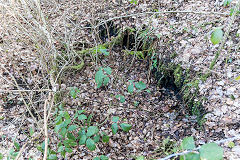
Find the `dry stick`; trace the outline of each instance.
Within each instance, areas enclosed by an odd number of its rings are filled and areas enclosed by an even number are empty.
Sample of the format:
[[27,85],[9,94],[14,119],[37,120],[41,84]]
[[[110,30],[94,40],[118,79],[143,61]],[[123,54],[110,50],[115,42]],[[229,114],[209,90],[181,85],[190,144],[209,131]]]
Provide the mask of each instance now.
[[[28,143],[30,143],[28,140],[22,147],[18,153],[17,157],[14,159],[17,160],[19,159],[21,155]],[[30,140],[32,142],[36,139],[42,134],[43,130],[42,128],[41,131],[34,137]]]
[[[48,136],[47,121],[47,105],[49,105],[49,102],[53,100],[51,100],[52,98],[51,92],[50,94],[49,92],[48,99],[45,100],[44,109],[44,129],[45,133],[44,131],[45,135],[45,145],[44,152],[44,156],[43,160],[46,160],[47,158],[48,141]],[[52,106],[52,103],[51,104]]]
[[[25,106],[26,106],[29,113],[39,128],[41,128],[40,124],[38,122],[33,115],[29,107],[29,106],[25,100],[23,95],[20,91],[19,93],[23,101]],[[18,90],[21,90],[16,80],[12,74],[3,66],[5,65],[1,65],[2,68],[7,71],[9,75],[10,75],[16,86]]]
[[[173,157],[175,157],[183,155],[194,152],[200,149],[202,147],[200,146],[192,150],[184,151],[180,153],[176,153],[168,156],[167,157],[158,159],[159,160],[167,160]],[[215,143],[219,144],[227,142],[232,141],[239,139],[240,139],[240,134],[237,135],[237,136],[225,139],[219,140],[220,141],[215,141]]]

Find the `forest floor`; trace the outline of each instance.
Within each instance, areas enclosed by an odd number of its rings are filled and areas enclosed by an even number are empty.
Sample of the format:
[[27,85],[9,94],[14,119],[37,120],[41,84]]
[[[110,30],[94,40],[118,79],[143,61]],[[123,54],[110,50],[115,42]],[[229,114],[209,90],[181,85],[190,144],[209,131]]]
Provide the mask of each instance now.
[[[231,19],[228,15],[232,6],[236,5],[237,1],[233,0],[230,6],[223,7],[223,2],[212,0],[201,1],[163,0],[158,2],[150,0],[143,2],[139,0],[137,4],[126,1],[63,1],[56,2],[50,1],[42,2],[41,7],[54,40],[53,44],[59,54],[66,53],[74,63],[83,58],[85,63],[83,69],[75,71],[71,70],[63,71],[59,79],[60,83],[57,87],[60,91],[58,102],[52,112],[49,122],[49,135],[50,142],[49,146],[54,152],[58,150],[58,137],[54,130],[55,110],[62,102],[65,109],[73,118],[76,111],[84,109],[87,116],[93,115],[92,123],[97,124],[100,130],[105,132],[111,137],[108,143],[98,143],[96,151],[89,151],[86,146],[75,147],[72,153],[66,153],[66,159],[89,159],[101,155],[105,155],[111,159],[134,159],[142,155],[148,159],[159,159],[171,154],[184,137],[193,136],[197,146],[213,141],[220,140],[238,135],[240,131],[240,82],[234,79],[240,75],[240,53],[239,48],[240,22],[239,14],[230,29],[230,34],[211,73],[205,82],[201,80],[197,75],[209,72],[209,67],[219,48],[219,44],[213,45],[210,40],[211,31],[216,27],[222,27],[225,32]],[[18,27],[13,15],[9,14],[9,10],[1,9],[0,14],[0,43],[0,85],[0,152],[4,158],[14,153],[18,145],[22,147],[27,143],[20,159],[43,159],[43,154],[38,147],[44,140],[44,135],[39,136],[36,140],[30,141],[32,135],[39,133],[40,129],[26,108],[23,99],[32,107],[31,111],[39,123],[43,123],[44,107],[44,101],[47,97],[46,91],[33,92],[36,90],[49,89],[49,76],[45,74],[45,64],[41,63],[37,47],[27,35],[34,32],[34,28],[25,28],[26,33],[22,34]],[[154,44],[157,57],[161,60],[168,59],[171,63],[178,64],[184,69],[191,69],[191,79],[199,79],[199,97],[205,97],[201,102],[204,112],[201,120],[187,107],[182,98],[180,91],[159,85],[154,72],[150,70],[153,61],[148,57],[143,58],[127,54],[123,46],[114,46],[107,50],[108,56],[99,54],[97,58],[92,55],[84,57],[80,57],[68,52],[72,48],[78,50],[94,47],[109,40],[109,37],[115,34],[113,30],[102,29],[98,27],[100,34],[95,30],[90,30],[91,26],[96,26],[99,22],[111,19],[117,29],[122,30],[128,27],[136,29],[136,33],[146,28],[151,28],[148,34],[158,39]],[[221,144],[224,150],[224,159],[235,160],[240,159],[240,139]],[[95,81],[95,76],[100,67],[110,67],[112,71],[108,76],[110,81],[107,86],[98,88]],[[129,132],[118,131],[114,136],[110,133],[113,115],[120,117],[119,123],[130,123],[132,127]],[[74,86],[79,89],[76,98],[69,94]],[[140,91],[135,87],[139,81],[147,87]],[[128,87],[132,82],[136,83],[132,94],[128,92]],[[176,13],[159,13],[153,16],[152,12],[160,12],[163,11],[180,11]],[[35,25],[31,14],[26,13],[27,20]],[[10,4],[4,1],[0,7],[4,8]],[[122,95],[124,100],[116,98],[117,95]],[[17,92],[12,90],[25,90],[25,92]],[[48,51],[48,43],[43,45]],[[182,13],[186,11],[195,11],[190,13]],[[63,159],[59,154],[57,159]],[[22,25],[27,23],[19,21]],[[39,31],[39,35],[44,33]],[[103,23],[107,25],[112,23]]]

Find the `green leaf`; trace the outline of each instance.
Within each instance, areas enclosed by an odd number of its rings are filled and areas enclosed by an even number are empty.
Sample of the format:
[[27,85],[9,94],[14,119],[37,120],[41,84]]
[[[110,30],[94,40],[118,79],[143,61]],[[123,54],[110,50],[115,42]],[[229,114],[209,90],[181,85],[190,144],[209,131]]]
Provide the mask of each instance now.
[[14,146],[15,146],[17,151],[21,150],[20,149],[20,144],[18,142],[14,141]]
[[114,96],[118,99],[120,98],[120,102],[123,103],[125,102],[125,97],[119,94],[119,95]]
[[68,129],[68,131],[72,131],[77,129],[77,125],[70,125]]
[[180,160],[200,160],[200,155],[196,153],[188,153],[188,154],[181,156],[180,155]]
[[234,79],[236,80],[240,80],[240,74],[239,76]]
[[97,126],[91,126],[89,127],[88,127],[86,136],[87,135],[89,137],[93,136],[95,134],[99,132],[97,131],[99,131]]
[[140,81],[141,82],[135,83],[135,87],[140,90],[144,90],[146,88],[146,84],[144,82]]
[[78,88],[74,87],[75,88],[71,88],[70,91],[70,96],[75,99],[77,95],[78,91],[79,93],[80,91]]
[[1,152],[0,154],[0,160],[4,159],[3,158],[3,154]]
[[115,135],[116,134],[118,130],[118,126],[117,123],[113,123],[111,127],[112,129],[113,134]]
[[66,128],[62,128],[59,134],[62,135],[63,139],[64,138],[67,132],[67,129]]
[[55,154],[50,154],[47,159],[50,160],[56,160],[57,159],[57,155]]
[[65,148],[65,151],[69,153],[72,153],[73,152],[71,148]]
[[102,137],[102,141],[106,143],[110,142],[109,141],[109,136],[107,135],[103,135]]
[[207,143],[209,144],[205,144],[199,149],[200,157],[201,159],[208,160],[222,160],[223,158],[223,149],[220,147],[215,143]]
[[86,135],[82,135],[79,142],[80,145],[84,145],[86,142],[87,136]]
[[224,0],[224,7],[229,6],[232,1],[233,0]]
[[131,125],[126,123],[122,123],[121,125],[120,123],[120,127],[121,127],[123,131],[128,132],[131,128],[132,126]]
[[103,85],[105,86],[109,83],[110,79],[109,77],[105,77],[103,81]]
[[95,77],[95,81],[97,84],[97,88],[100,88],[102,86],[103,80],[103,79],[105,76],[102,70],[100,70],[96,72]]
[[64,113],[64,118],[67,120],[71,119],[70,118],[70,116],[68,112],[66,110]]
[[103,68],[106,73],[110,75],[112,73],[112,69],[109,67],[105,67],[107,68]]
[[34,130],[31,126],[30,128],[30,136],[33,136],[34,132]]
[[86,111],[84,110],[78,110],[78,112],[77,110],[78,114],[81,114]]
[[64,146],[69,148],[72,147],[77,146],[77,143],[71,139],[67,139],[69,140],[64,140],[63,142]]
[[68,132],[67,134],[67,138],[72,140],[75,141],[76,141],[76,138],[72,133]]
[[138,160],[145,160],[145,157],[143,156],[139,156],[135,159]]
[[100,160],[100,158],[98,157],[96,157],[92,160]]
[[150,93],[152,92],[148,89],[146,89],[147,94],[148,93]]
[[195,148],[195,145],[193,137],[192,136],[190,137],[185,137],[182,142],[181,147],[183,150],[191,150]]
[[219,28],[218,28],[214,30],[211,35],[211,42],[215,45],[221,42],[221,41],[223,37],[223,31]]
[[112,119],[112,121],[116,123],[119,119],[119,117],[118,116],[114,116]]
[[129,93],[133,93],[134,89],[134,85],[132,84],[131,83],[128,87],[128,91]]
[[60,146],[60,148],[59,146],[57,152],[62,152],[64,150],[64,146]]
[[87,119],[87,116],[83,114],[82,114],[78,116],[78,120],[83,120]]
[[99,142],[100,138],[100,135],[98,133],[97,135],[93,137],[93,139],[95,143]]
[[91,151],[95,150],[96,146],[94,141],[90,138],[88,138],[86,142],[86,144],[87,148]]
[[235,146],[234,141],[233,143],[232,141],[228,143],[228,147],[231,148],[233,148]]
[[102,53],[106,56],[110,55],[109,54],[109,51],[108,53],[107,49],[99,49],[101,53]]
[[106,157],[108,156],[102,155],[100,157],[101,160],[108,160],[110,158]]

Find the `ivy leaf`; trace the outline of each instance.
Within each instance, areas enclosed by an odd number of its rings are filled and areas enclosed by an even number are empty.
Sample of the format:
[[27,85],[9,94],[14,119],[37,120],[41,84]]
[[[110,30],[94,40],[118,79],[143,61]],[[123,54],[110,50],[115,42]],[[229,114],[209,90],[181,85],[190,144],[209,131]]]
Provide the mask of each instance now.
[[119,117],[118,116],[114,116],[112,119],[112,121],[116,123],[119,119]]
[[211,35],[211,42],[215,45],[221,42],[221,41],[223,37],[223,31],[219,28],[218,28],[214,30]]
[[144,82],[140,81],[141,82],[135,83],[135,87],[140,90],[142,90],[146,88],[146,84]]
[[122,123],[121,125],[120,123],[120,127],[121,127],[123,131],[128,132],[131,128],[132,126],[131,125],[126,123]]
[[207,143],[209,144],[204,144],[199,150],[200,155],[200,159],[209,160],[219,160],[223,159],[223,149],[220,147],[215,143]]
[[94,141],[90,138],[89,137],[86,141],[86,145],[89,150],[91,151],[95,150],[96,146]]
[[115,135],[116,134],[118,130],[118,126],[117,123],[113,123],[111,127],[112,129],[113,134]]
[[99,131],[97,126],[90,126],[89,128],[88,126],[87,134],[85,134],[89,137],[90,137],[95,134],[99,132],[97,131]]

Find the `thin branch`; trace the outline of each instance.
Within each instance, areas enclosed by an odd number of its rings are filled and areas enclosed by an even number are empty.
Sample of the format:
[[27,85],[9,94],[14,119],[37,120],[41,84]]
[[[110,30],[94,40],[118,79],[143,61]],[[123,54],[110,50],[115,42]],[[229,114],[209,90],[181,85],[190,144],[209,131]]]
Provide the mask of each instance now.
[[[102,25],[107,22],[118,19],[131,17],[135,16],[137,17],[148,14],[154,14],[152,15],[161,14],[175,13],[184,14],[188,13],[197,14],[212,15],[213,15],[229,16],[229,13],[212,12],[197,11],[162,11],[158,12],[145,12],[132,14],[120,16],[115,17],[107,19],[108,20],[102,21],[95,26],[94,28],[96,28]],[[86,28],[93,28],[91,27],[83,27]]]
[[[49,92],[48,99],[45,100],[44,109],[44,129],[45,133],[44,131],[45,135],[45,145],[44,152],[44,156],[43,160],[47,160],[47,156],[48,142],[48,136],[47,121],[47,106],[48,106],[50,101],[52,102],[51,98],[52,100],[52,96]],[[52,106],[52,103],[51,104]]]

